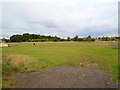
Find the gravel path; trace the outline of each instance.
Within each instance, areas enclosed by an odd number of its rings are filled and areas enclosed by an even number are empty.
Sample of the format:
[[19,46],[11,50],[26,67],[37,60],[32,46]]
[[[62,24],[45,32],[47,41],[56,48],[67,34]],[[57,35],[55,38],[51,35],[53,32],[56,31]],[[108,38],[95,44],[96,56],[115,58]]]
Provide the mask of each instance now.
[[16,78],[19,80],[16,83],[15,88],[111,88],[118,87],[117,83],[112,82],[112,80],[109,74],[103,71],[95,69],[81,68],[76,68],[64,66],[58,66],[60,67],[56,67],[48,69],[43,72],[24,73],[19,73],[15,75],[14,74],[14,78]]

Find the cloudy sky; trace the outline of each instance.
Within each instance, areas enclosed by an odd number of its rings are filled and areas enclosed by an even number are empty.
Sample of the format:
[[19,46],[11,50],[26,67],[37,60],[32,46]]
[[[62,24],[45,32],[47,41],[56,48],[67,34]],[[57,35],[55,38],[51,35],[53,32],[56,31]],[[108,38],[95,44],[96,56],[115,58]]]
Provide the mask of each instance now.
[[118,1],[116,0],[40,0],[38,1],[36,0],[29,2],[27,0],[23,1],[21,2],[1,2],[0,5],[0,19],[2,20],[0,23],[1,31],[2,29],[2,34],[0,38],[3,37],[8,38],[12,35],[14,34],[33,33],[44,35],[55,35],[64,38],[69,37],[67,36],[74,37],[76,34],[80,37],[84,37],[90,35],[94,37],[103,36],[117,36],[118,32]]

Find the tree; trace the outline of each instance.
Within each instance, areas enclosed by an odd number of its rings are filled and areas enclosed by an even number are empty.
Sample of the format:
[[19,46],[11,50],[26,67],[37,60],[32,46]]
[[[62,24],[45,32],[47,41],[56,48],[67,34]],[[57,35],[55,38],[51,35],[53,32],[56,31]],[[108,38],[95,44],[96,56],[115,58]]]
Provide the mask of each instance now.
[[78,36],[76,35],[73,39],[74,41],[78,41]]
[[78,41],[83,41],[83,38],[78,38]]
[[71,41],[70,37],[67,37],[67,41]]
[[92,39],[90,35],[86,38],[88,40],[86,41],[91,41]]
[[29,41],[35,41],[34,39],[40,39],[38,40],[37,41],[41,40],[42,41],[60,41],[60,38],[56,36],[48,36],[35,34],[24,33],[23,35],[17,35],[19,34],[15,35],[12,35],[10,38],[11,42],[29,42],[27,41],[31,42]]
[[62,38],[64,39],[60,39],[59,41],[66,41],[66,39]]
[[102,40],[103,41],[109,41],[109,37],[105,36],[107,37],[103,37],[101,38]]
[[91,38],[90,34],[87,38]]
[[21,35],[17,35],[19,34],[15,35],[14,35],[10,37],[10,41],[13,42],[21,42],[22,40],[22,39]]
[[100,41],[101,39],[99,36],[98,40]]
[[91,41],[95,41],[97,39],[93,38],[92,37]]
[[29,33],[24,33],[21,37],[23,42],[24,41],[29,41],[27,40],[32,39],[32,37]]

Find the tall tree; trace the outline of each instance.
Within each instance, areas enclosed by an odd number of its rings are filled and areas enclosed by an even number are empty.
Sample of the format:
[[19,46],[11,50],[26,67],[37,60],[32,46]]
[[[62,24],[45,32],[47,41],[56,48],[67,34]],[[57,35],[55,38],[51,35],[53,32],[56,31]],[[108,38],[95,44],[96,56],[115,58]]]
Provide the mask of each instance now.
[[78,36],[76,35],[73,39],[74,41],[78,41]]
[[70,37],[67,37],[67,41],[71,41]]
[[92,39],[90,35],[87,37],[87,41],[91,41]]

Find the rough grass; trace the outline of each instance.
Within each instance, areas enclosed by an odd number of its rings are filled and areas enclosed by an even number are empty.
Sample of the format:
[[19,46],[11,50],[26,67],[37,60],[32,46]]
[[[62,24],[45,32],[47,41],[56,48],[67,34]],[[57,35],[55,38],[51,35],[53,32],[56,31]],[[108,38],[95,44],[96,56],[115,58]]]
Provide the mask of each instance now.
[[23,72],[24,71],[28,71],[28,68],[32,69],[32,67],[28,65],[32,65],[32,62],[33,64],[36,60],[35,59],[31,57],[26,55],[14,54],[9,54],[7,55],[3,55],[2,58],[3,56],[2,60],[3,60],[2,64],[2,68],[3,70],[2,71],[3,75],[8,76],[6,75],[10,75],[15,72],[19,71]]
[[16,79],[11,79],[7,80],[3,80],[2,84],[2,88],[9,88],[7,87],[12,88],[16,81]]
[[[72,66],[81,67],[98,68],[117,75],[118,73],[118,49],[113,49],[112,46],[111,42],[100,42],[96,43],[86,42],[81,43],[77,42],[78,43],[74,42],[51,42],[49,43],[45,42],[43,43],[35,43],[37,44],[33,46],[31,43],[27,43],[24,45],[20,43],[17,43],[17,47],[4,47],[3,50],[3,69],[5,69],[3,75],[12,74],[8,72],[22,71],[38,71],[44,69],[42,68],[47,68],[62,65],[68,65]],[[6,63],[7,63],[11,64],[9,66],[7,65],[6,67]],[[31,63],[29,62],[30,60],[31,62]],[[18,67],[17,68],[17,69],[14,68]],[[15,44],[14,42],[13,44]],[[10,68],[10,71],[9,70]]]
[[[24,55],[12,54],[14,55],[9,54],[11,55],[3,56],[3,61],[8,62],[11,62],[12,63],[12,67],[17,67],[23,65],[25,65],[27,62],[28,64],[28,62],[31,58],[28,56]],[[7,60],[8,61],[6,61],[6,60]],[[3,63],[4,63],[5,62],[3,62]]]

